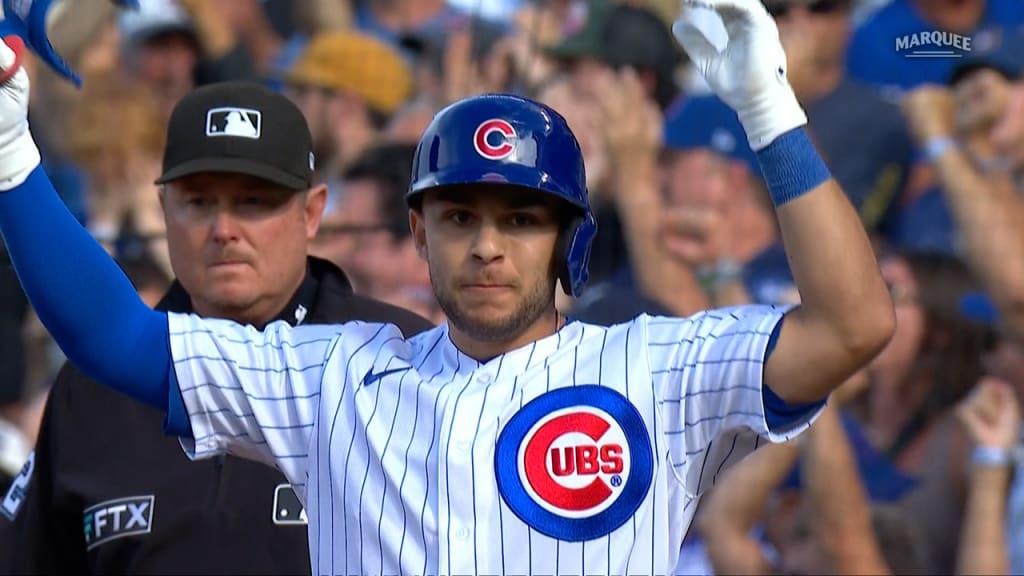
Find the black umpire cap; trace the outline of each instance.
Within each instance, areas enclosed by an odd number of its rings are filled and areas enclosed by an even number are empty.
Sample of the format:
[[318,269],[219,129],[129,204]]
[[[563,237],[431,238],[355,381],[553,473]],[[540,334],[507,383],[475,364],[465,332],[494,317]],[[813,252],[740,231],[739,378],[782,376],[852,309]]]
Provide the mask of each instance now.
[[312,137],[304,116],[294,103],[285,96],[260,84],[252,82],[220,82],[199,87],[182,98],[176,105],[170,117],[163,161],[163,174],[155,181],[159,185],[189,175],[208,172],[230,173],[254,176],[294,190],[306,190],[312,186],[314,167]]

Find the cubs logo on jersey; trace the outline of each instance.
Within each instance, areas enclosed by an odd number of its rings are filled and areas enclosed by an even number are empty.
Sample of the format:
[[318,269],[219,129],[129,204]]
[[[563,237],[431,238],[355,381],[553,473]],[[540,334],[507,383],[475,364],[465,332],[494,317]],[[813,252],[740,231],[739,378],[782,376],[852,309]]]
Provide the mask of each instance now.
[[480,124],[474,134],[474,145],[477,151],[482,157],[492,160],[498,160],[508,157],[515,149],[516,132],[510,123],[502,119],[490,119]]
[[498,440],[495,456],[495,468],[499,490],[505,502],[521,520],[547,536],[566,541],[584,541],[607,535],[625,523],[642,503],[651,485],[653,472],[653,455],[646,425],[636,408],[620,393],[603,386],[577,386],[558,389],[544,394],[527,404],[509,421]]

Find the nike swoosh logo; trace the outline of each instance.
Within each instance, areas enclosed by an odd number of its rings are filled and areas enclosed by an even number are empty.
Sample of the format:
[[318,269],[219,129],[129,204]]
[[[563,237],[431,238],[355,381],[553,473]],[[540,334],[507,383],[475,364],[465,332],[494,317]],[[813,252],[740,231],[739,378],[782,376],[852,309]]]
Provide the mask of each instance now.
[[386,370],[380,372],[374,373],[372,368],[369,370],[363,380],[363,386],[369,386],[381,379],[391,374],[408,371],[412,367],[403,367],[399,368]]

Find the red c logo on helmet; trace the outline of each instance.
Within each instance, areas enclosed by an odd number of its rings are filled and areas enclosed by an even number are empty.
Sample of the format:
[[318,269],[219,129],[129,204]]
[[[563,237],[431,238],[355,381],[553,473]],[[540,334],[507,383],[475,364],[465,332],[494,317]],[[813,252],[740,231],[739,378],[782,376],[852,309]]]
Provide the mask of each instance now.
[[500,160],[510,155],[513,151],[516,134],[510,123],[501,119],[491,119],[482,123],[476,130],[474,134],[474,145],[477,152],[485,158],[493,160]]

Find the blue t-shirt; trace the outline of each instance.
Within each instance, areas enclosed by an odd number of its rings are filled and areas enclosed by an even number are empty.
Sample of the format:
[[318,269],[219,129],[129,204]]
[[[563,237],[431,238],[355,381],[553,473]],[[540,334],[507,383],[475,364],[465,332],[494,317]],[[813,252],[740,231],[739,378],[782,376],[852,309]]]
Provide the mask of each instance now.
[[847,77],[830,93],[806,105],[810,131],[817,147],[833,175],[842,187],[859,213],[868,230],[887,237],[886,223],[903,193],[914,158],[914,144],[907,125],[898,107],[880,98],[875,92]]
[[927,83],[947,84],[954,67],[967,52],[990,49],[1001,43],[1004,36],[1024,30],[1024,0],[988,0],[985,12],[979,25],[970,35],[969,51],[963,43],[947,34],[939,45],[920,44],[921,34],[935,32],[937,27],[924,19],[910,0],[893,0],[869,17],[854,31],[848,51],[847,62],[849,74],[861,82],[878,89],[888,98],[895,98],[908,89]]

